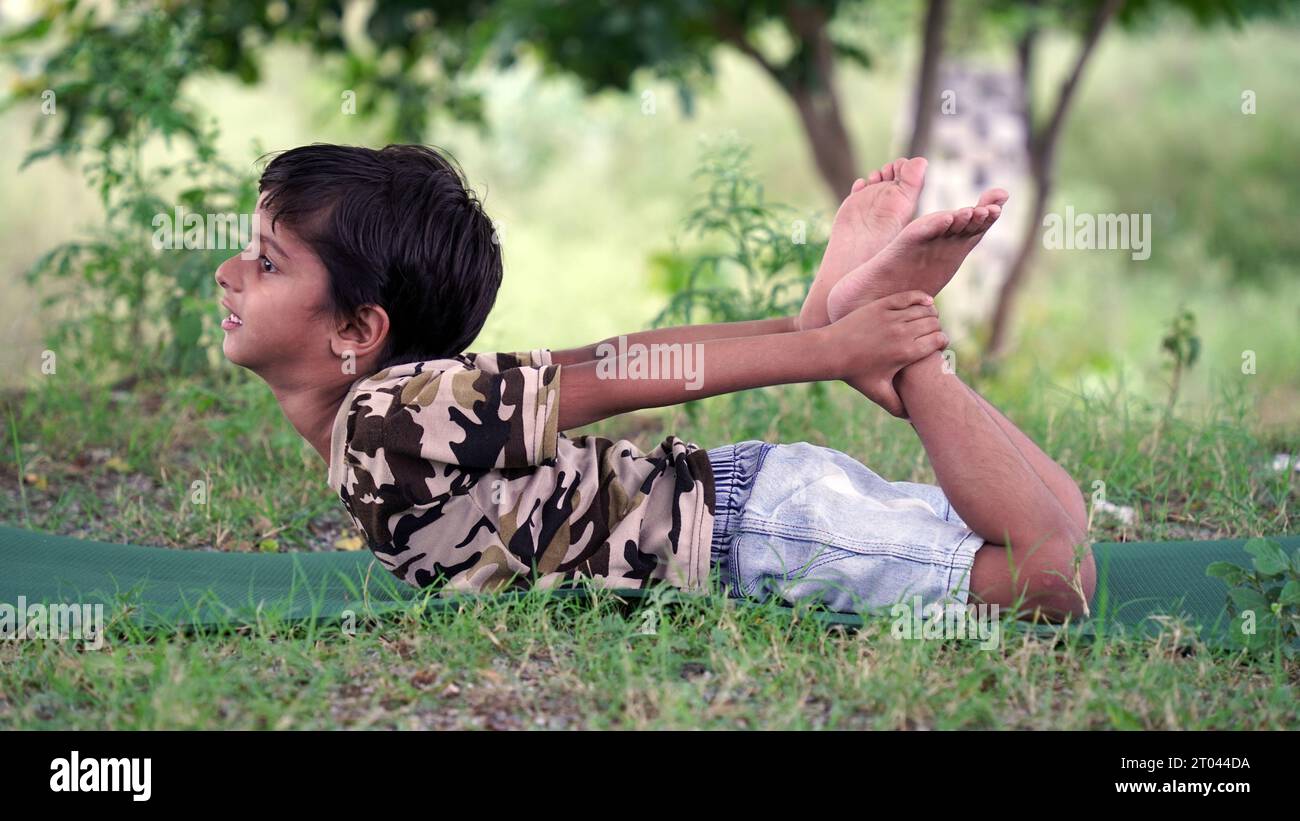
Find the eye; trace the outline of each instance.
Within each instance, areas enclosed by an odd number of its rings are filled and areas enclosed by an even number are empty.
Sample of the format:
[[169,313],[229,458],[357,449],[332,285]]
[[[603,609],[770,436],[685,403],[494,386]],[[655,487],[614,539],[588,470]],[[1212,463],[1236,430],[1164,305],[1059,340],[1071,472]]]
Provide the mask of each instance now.
[[259,258],[259,262],[264,262],[266,266],[269,266],[269,268],[265,267],[263,269],[264,272],[270,272],[278,270],[275,267],[274,263],[265,255],[261,255]]

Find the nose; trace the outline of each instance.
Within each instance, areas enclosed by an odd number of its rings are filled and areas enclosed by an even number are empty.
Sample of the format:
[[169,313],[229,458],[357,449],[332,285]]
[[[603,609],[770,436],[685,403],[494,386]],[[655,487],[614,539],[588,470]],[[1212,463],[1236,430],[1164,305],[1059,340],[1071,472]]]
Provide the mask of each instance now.
[[237,264],[239,257],[238,253],[225,261],[216,269],[215,276],[216,281],[221,288],[226,289],[231,287],[230,283],[237,280],[238,276],[238,266]]

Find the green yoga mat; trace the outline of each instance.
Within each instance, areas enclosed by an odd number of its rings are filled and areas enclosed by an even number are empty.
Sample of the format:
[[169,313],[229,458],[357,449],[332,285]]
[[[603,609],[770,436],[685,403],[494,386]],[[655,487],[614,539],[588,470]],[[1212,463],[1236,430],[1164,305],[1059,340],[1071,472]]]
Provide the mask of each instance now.
[[[395,579],[368,551],[311,553],[253,554],[185,550],[88,541],[0,526],[0,604],[104,603],[106,617],[126,601],[134,607],[126,617],[143,626],[212,625],[255,622],[260,615],[336,624],[349,611],[358,618],[403,608],[422,598],[433,608],[454,606],[478,596],[463,594],[449,598],[430,596]],[[1208,642],[1220,645],[1229,626],[1226,584],[1204,573],[1213,561],[1227,561],[1248,567],[1252,561],[1241,540],[1218,541],[1143,543],[1099,543],[1094,545],[1099,585],[1091,605],[1092,617],[1075,626],[1085,636],[1123,632],[1154,633],[1169,616],[1184,618]],[[828,624],[862,625],[859,615],[805,609],[806,615]],[[612,590],[633,607],[652,594],[671,601],[674,591]],[[1289,553],[1300,545],[1300,536],[1274,537]],[[555,596],[587,596],[586,589],[551,590]]]

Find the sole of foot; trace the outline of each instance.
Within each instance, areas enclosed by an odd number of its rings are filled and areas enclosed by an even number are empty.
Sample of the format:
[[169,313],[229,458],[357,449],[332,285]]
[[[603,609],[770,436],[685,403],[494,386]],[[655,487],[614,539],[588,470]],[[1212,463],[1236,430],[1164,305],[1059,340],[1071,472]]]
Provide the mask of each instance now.
[[900,291],[918,289],[935,296],[951,280],[963,261],[1001,214],[1001,203],[1006,201],[1006,193],[996,188],[980,198],[990,198],[991,203],[949,211],[934,212],[912,221],[881,251],[843,277],[831,290],[827,298],[827,312],[832,323],[863,304]]
[[923,157],[897,159],[872,172],[866,179],[858,179],[836,213],[827,247],[800,314],[801,327],[817,327],[827,324],[826,301],[831,289],[848,273],[883,249],[911,219],[924,184],[927,162]]

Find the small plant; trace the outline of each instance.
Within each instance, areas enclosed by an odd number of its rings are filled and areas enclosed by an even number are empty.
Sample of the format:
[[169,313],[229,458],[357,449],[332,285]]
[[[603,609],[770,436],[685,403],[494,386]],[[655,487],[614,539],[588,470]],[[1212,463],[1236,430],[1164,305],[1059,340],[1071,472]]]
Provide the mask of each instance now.
[[[701,161],[693,176],[705,179],[705,189],[684,220],[684,230],[699,240],[699,249],[664,251],[651,257],[651,271],[657,287],[669,295],[668,305],[651,321],[653,326],[732,322],[798,315],[826,248],[826,239],[813,239],[806,219],[793,207],[767,201],[762,185],[749,168],[749,146],[733,136],[725,135],[704,146]],[[777,413],[773,395],[762,392],[745,392],[732,395],[738,419],[771,420]],[[815,406],[826,401],[826,385],[814,381],[805,388]],[[699,421],[698,400],[683,404],[690,421]],[[757,429],[752,434],[761,439],[765,429]]]
[[1253,652],[1267,651],[1277,647],[1291,660],[1300,655],[1300,548],[1289,557],[1276,541],[1257,537],[1245,544],[1245,550],[1253,556],[1252,568],[1244,568],[1230,562],[1214,562],[1207,568],[1206,575],[1224,580],[1229,585],[1228,608],[1233,620],[1233,628],[1229,632],[1231,640]]
[[1183,308],[1170,323],[1168,333],[1162,338],[1161,347],[1172,358],[1172,378],[1169,397],[1168,408],[1172,412],[1180,389],[1183,372],[1194,365],[1199,357],[1201,341],[1196,332],[1196,317],[1191,310]]
[[[25,274],[26,281],[46,292],[41,305],[51,313],[46,345],[79,363],[85,373],[131,377],[154,374],[201,373],[212,367],[210,352],[220,344],[215,269],[235,251],[228,243],[199,242],[196,247],[162,250],[153,242],[160,223],[185,210],[192,215],[251,214],[257,200],[256,178],[249,169],[229,165],[217,155],[217,130],[181,92],[187,80],[209,66],[198,32],[204,20],[199,10],[172,11],[141,0],[125,0],[110,19],[69,2],[55,23],[43,18],[7,37],[4,60],[19,65],[28,75],[0,100],[0,111],[22,100],[49,102],[52,116],[36,118],[35,135],[42,135],[55,121],[61,124],[52,140],[28,152],[19,168],[52,156],[77,161],[104,208],[104,221],[86,238],[61,244],[41,256]],[[188,153],[166,161],[148,161],[146,147],[162,142],[171,150],[175,140],[189,147]],[[58,34],[59,49],[42,51],[38,46],[51,26]]]
[[749,169],[749,147],[733,137],[723,137],[704,147],[701,163],[692,176],[706,179],[706,189],[683,222],[686,230],[700,239],[705,250],[690,252],[675,251],[657,254],[651,259],[659,286],[670,294],[670,302],[655,318],[652,324],[741,321],[795,315],[799,311],[825,249],[825,240],[815,241],[807,237],[806,222],[793,207],[767,202],[762,186]]

